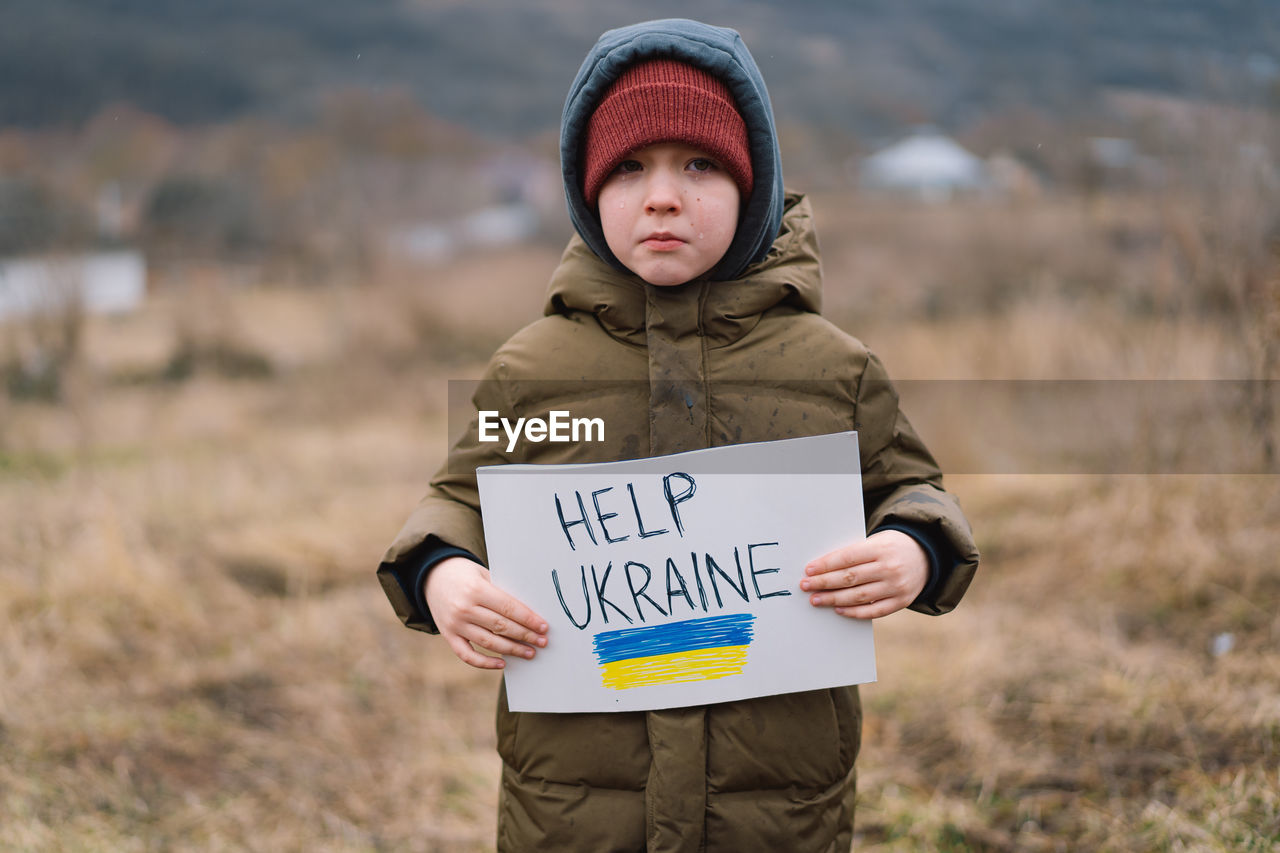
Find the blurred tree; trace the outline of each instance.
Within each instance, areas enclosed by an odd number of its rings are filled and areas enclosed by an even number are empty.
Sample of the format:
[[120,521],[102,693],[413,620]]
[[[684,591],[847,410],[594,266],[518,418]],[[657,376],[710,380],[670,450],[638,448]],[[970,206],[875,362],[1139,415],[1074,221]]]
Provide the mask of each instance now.
[[10,179],[0,178],[0,255],[15,255],[83,245],[92,235],[92,219],[87,211],[68,200],[57,195],[43,184],[26,178]]
[[76,164],[68,164],[68,168],[78,166],[86,183],[96,186],[105,182],[140,183],[153,183],[173,168],[173,161],[180,148],[181,141],[177,129],[162,119],[127,104],[114,104],[106,107],[86,123],[79,134],[82,156],[78,157]]
[[257,211],[256,199],[249,191],[228,180],[215,180],[189,175],[175,175],[163,179],[151,193],[143,211],[142,227],[146,240],[156,248],[195,250],[216,254],[252,252],[264,248],[268,242],[268,229]]

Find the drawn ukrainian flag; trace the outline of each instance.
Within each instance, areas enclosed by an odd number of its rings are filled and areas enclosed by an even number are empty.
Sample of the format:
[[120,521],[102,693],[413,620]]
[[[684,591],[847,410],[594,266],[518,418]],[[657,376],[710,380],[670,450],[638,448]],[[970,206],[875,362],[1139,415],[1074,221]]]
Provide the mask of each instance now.
[[601,668],[603,686],[617,690],[642,686],[716,679],[740,673],[747,662],[747,650],[753,638],[754,614],[732,614],[657,625],[602,632],[593,638],[594,653]]

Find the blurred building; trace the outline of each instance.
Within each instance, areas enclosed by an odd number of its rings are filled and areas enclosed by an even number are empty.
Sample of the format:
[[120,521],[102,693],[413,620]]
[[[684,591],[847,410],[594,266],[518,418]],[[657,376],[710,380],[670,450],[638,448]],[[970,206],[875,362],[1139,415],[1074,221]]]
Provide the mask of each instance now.
[[495,249],[522,244],[535,238],[539,231],[541,220],[536,209],[525,202],[518,201],[486,207],[453,221],[446,222],[436,221],[411,223],[389,229],[385,245],[393,254],[404,259],[432,264],[445,263],[457,255],[473,249]]
[[146,263],[142,254],[134,249],[86,254],[59,255],[41,258],[15,258],[0,260],[0,321],[44,313],[55,313],[75,307],[96,314],[128,313],[142,306],[146,290]]
[[913,196],[926,201],[944,201],[959,193],[986,193],[994,188],[985,161],[965,149],[952,139],[929,127],[925,127],[865,158],[856,169],[857,183],[861,188],[879,192],[889,192]]
[[482,189],[493,201],[464,215],[454,215],[446,219],[428,219],[397,223],[386,230],[384,245],[393,255],[411,261],[438,264],[475,249],[496,249],[528,243],[538,237],[545,221],[554,216],[563,215],[564,203],[558,163],[514,148],[483,160],[466,173],[471,185]]

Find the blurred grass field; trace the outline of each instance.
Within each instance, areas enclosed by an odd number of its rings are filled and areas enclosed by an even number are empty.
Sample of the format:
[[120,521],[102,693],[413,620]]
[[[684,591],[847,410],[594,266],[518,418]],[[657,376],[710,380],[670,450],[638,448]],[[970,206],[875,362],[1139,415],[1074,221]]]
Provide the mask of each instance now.
[[[536,246],[471,257],[425,271],[383,265],[313,286],[265,280],[248,287],[219,266],[170,270],[136,316],[86,319],[83,345],[58,402],[0,398],[0,850],[338,850],[479,851],[492,849],[498,770],[492,722],[496,679],[457,663],[443,643],[399,626],[372,570],[447,450],[446,380],[476,376],[491,348],[538,312],[557,251]],[[951,476],[984,555],[978,578],[956,613],[936,619],[903,612],[877,624],[879,683],[863,689],[866,722],[859,774],[858,850],[1150,850],[1269,851],[1280,847],[1280,484],[1274,473],[1125,475],[1100,472]],[[1114,237],[1176,232],[1167,212],[1122,199],[1009,205],[859,205],[819,198],[829,317],[870,343],[897,379],[1076,379],[1261,378],[1254,339],[1274,332],[1279,303],[1247,316],[1209,314],[1180,281],[1176,243]],[[964,419],[919,424],[940,451],[963,439]],[[1162,309],[1144,305],[1143,295],[1163,287]],[[6,327],[13,341],[32,330]]]

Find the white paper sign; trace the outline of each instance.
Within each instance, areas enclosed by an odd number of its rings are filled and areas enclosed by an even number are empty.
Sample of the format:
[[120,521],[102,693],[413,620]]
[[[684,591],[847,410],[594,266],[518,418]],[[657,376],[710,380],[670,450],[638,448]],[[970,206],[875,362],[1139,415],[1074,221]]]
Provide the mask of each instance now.
[[508,657],[505,673],[510,708],[521,711],[566,712],[645,710],[693,705],[875,681],[872,625],[812,606],[799,584],[808,560],[865,536],[856,432],[698,450],[669,456],[590,465],[513,465],[477,469],[490,565],[494,582],[533,608],[549,623],[548,645],[530,660]]

